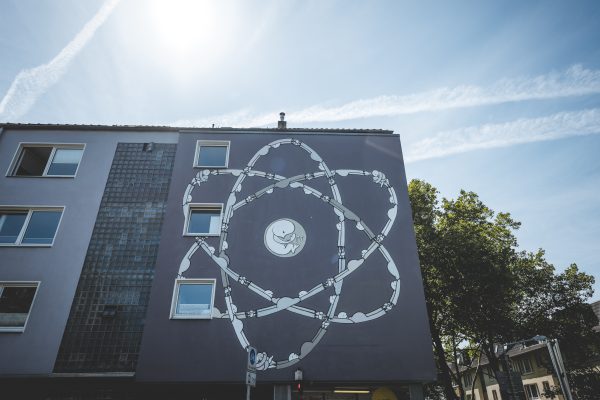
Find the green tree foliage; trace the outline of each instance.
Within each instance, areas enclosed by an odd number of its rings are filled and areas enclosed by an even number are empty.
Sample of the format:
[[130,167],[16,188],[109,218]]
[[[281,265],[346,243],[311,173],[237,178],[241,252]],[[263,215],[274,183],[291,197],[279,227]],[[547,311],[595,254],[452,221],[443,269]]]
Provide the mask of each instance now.
[[[437,189],[422,180],[412,180],[408,189],[413,211],[413,219],[422,272],[433,343],[440,379],[447,399],[464,398],[464,391],[471,389],[462,387],[459,367],[449,368],[448,364],[456,364],[464,342],[470,343],[486,356],[493,371],[500,370],[495,345],[530,338],[538,334],[559,339],[569,369],[583,368],[589,360],[589,356],[599,348],[598,335],[593,334],[592,328],[598,322],[587,302],[592,295],[593,277],[582,272],[574,264],[558,275],[553,265],[545,261],[543,249],[533,253],[519,250],[515,232],[521,225],[507,213],[495,212],[485,205],[474,192],[461,191],[457,199],[439,199]],[[452,380],[458,384],[458,397],[452,387]]]

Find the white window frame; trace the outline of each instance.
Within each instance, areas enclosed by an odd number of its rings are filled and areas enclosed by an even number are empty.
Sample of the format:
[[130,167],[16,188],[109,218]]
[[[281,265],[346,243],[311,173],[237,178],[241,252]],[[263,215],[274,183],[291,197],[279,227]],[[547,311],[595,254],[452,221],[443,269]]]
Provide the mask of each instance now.
[[[187,203],[187,210],[184,226],[183,232],[183,236],[189,236],[193,237],[202,236],[220,236],[221,232],[221,227],[223,219],[223,203]],[[220,219],[219,228],[216,233],[204,233],[188,232],[189,224],[193,210],[200,210],[204,209],[207,210],[220,208]]]
[[[35,142],[37,143],[20,142],[14,155],[11,163],[7,171],[6,176],[21,178],[75,178],[84,156],[86,145],[83,143],[47,143]],[[20,162],[21,155],[25,147],[52,147],[52,149],[42,175],[30,176],[16,175],[16,171]],[[73,175],[48,175],[47,173],[58,149],[65,149],[82,150],[82,154],[76,169]]]
[[33,309],[37,295],[38,295],[41,284],[41,281],[0,281],[0,295],[1,295],[5,287],[9,286],[13,287],[17,286],[26,287],[35,287],[36,289],[35,293],[30,306],[24,325],[21,327],[0,327],[0,333],[20,333],[24,332]]
[[[193,164],[194,168],[211,168],[215,169],[217,168],[224,169],[228,168],[229,163],[230,141],[218,140],[197,140],[194,158],[194,162]],[[199,161],[200,149],[201,146],[226,146],[227,150],[226,149],[226,154],[225,165],[220,165],[216,166],[212,165],[199,165]]]
[[[538,400],[541,398],[541,394],[539,390],[539,388],[535,382],[532,383],[523,385],[527,400]],[[537,392],[537,396],[534,396],[532,392],[531,391],[531,386],[535,386]]]
[[[0,243],[0,247],[51,247],[53,246],[64,215],[65,206],[8,206],[0,205],[0,213],[5,211],[12,212],[17,211],[27,212],[27,215],[15,243]],[[61,215],[58,223],[51,243],[47,244],[39,243],[22,243],[26,231],[32,215],[36,211],[60,211]]]
[[[173,292],[171,308],[170,309],[170,319],[212,319],[213,312],[214,308],[214,300],[216,288],[216,279],[212,278],[196,278],[192,279],[184,278],[177,278],[175,281]],[[208,284],[212,285],[212,291],[210,303],[210,312],[208,315],[192,314],[176,314],[177,306],[179,295],[179,288],[181,284]]]

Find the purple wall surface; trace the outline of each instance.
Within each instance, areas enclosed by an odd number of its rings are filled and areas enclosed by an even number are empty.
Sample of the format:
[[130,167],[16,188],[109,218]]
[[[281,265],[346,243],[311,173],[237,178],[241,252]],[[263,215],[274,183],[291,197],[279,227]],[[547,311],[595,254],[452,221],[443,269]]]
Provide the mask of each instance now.
[[[0,282],[16,282],[33,281],[40,282],[24,332],[0,332],[0,376],[23,375],[46,375],[52,372],[83,264],[104,188],[118,142],[158,142],[177,143],[178,132],[80,130],[7,128],[0,132],[0,206],[42,206],[65,207],[52,247],[0,247]],[[7,176],[10,165],[20,143],[37,143],[60,144],[71,143],[84,144],[85,148],[76,176],[69,178]]]
[[[181,133],[172,179],[136,377],[138,381],[189,382],[239,382],[244,380],[248,345],[258,350],[258,380],[262,382],[290,382],[297,367],[304,371],[304,380],[327,382],[419,382],[435,380],[433,356],[399,137],[391,134],[346,134],[285,132],[190,132]],[[169,319],[176,277],[216,279],[213,319],[193,320]],[[188,203],[222,203],[224,212],[219,236],[199,237],[183,236],[184,210]],[[193,168],[196,140],[231,141],[228,169]]]

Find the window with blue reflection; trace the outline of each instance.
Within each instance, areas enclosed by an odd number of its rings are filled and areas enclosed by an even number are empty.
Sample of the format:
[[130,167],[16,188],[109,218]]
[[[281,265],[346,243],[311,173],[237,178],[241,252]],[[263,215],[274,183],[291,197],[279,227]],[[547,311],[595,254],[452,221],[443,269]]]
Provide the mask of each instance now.
[[55,152],[54,156],[50,165],[48,168],[47,175],[70,176],[74,176],[76,172],[83,153],[83,149],[64,149],[58,148]]
[[22,212],[0,212],[0,243],[7,244],[16,243],[22,229],[28,213],[26,211]]
[[205,207],[201,208],[190,208],[190,215],[187,229],[187,233],[192,234],[209,234],[214,235],[219,234],[221,222],[221,208],[216,208]]
[[52,244],[60,219],[62,211],[33,211],[26,229],[22,242],[24,244]]
[[227,167],[227,159],[228,145],[199,145],[198,155],[197,166],[202,167]]
[[208,281],[202,282],[178,282],[178,293],[174,316],[191,317],[210,318],[212,314],[212,302],[213,298],[214,282]]

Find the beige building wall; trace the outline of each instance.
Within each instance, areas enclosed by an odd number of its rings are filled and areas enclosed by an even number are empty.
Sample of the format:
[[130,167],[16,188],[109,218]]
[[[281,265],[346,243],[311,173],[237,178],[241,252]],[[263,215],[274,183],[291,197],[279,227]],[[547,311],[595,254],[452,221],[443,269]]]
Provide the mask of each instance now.
[[[540,360],[547,355],[547,350],[545,346],[541,346],[534,350],[511,356],[514,371],[520,371],[522,380],[526,395],[528,400],[548,400],[544,395],[545,390],[544,383],[546,383],[550,388],[559,387],[559,382],[547,369]],[[502,400],[500,388],[487,365],[483,366],[484,384],[483,386],[478,378],[476,383],[474,392],[470,399],[475,400],[484,400],[482,391],[485,390],[487,396],[487,400]],[[463,385],[467,399],[471,393],[469,381],[463,378]],[[463,372],[463,377],[468,374],[472,377],[475,369],[470,370]],[[558,395],[552,400],[564,400],[563,395]],[[527,390],[529,385],[535,385],[537,390]]]

